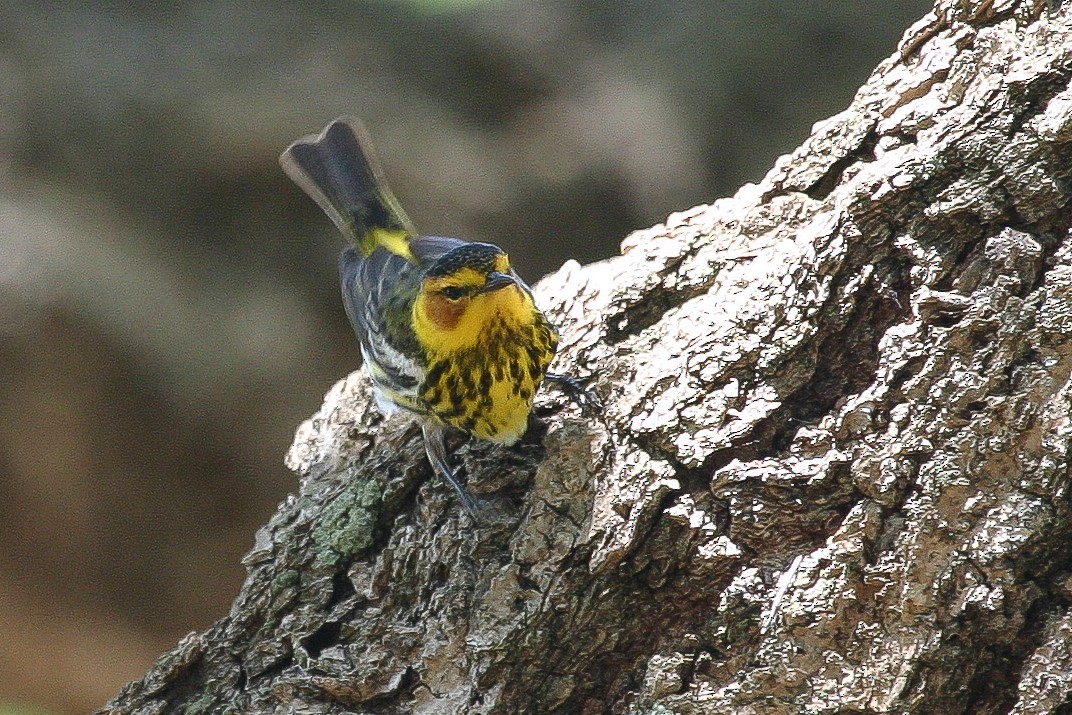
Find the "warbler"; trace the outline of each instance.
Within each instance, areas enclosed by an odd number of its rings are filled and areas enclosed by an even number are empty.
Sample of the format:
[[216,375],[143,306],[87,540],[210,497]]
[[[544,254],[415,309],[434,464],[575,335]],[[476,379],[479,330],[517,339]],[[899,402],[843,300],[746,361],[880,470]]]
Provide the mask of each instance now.
[[515,443],[525,433],[534,395],[546,377],[577,390],[575,379],[547,372],[559,342],[559,334],[535,304],[530,288],[515,272],[506,253],[496,245],[442,237],[419,235],[385,182],[363,125],[356,119],[343,117],[333,121],[318,135],[310,135],[291,144],[279,159],[285,172],[320,206],[351,244],[340,256],[340,278],[344,308],[358,339],[366,369],[371,378],[378,407],[386,415],[402,409],[419,417],[429,462],[455,489],[469,510],[476,504],[457,479],[447,457],[445,437],[450,427],[481,439],[506,445]]

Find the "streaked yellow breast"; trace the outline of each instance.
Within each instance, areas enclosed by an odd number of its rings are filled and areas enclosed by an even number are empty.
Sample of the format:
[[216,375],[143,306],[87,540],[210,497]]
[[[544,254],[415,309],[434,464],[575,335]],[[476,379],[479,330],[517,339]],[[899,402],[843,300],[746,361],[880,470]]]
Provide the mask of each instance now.
[[[434,345],[429,352],[429,368],[418,393],[432,415],[447,424],[482,439],[507,444],[515,443],[526,430],[533,398],[555,353],[558,337],[544,317],[528,300],[531,308],[520,317],[517,312],[486,312],[477,316],[464,339],[457,336]],[[501,293],[513,292],[505,288]]]

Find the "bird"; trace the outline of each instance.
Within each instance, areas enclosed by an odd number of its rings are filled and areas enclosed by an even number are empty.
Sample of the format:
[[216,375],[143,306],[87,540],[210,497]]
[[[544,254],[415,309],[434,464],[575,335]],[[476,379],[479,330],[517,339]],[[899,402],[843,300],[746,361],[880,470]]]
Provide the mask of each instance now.
[[505,446],[515,444],[526,431],[534,396],[544,380],[557,382],[575,394],[583,389],[575,377],[547,372],[559,346],[559,333],[535,303],[531,289],[515,271],[506,252],[496,244],[419,234],[385,181],[365,126],[355,117],[340,117],[330,122],[320,133],[303,137],[288,146],[279,159],[284,172],[325,212],[349,243],[338,259],[343,306],[358,340],[365,369],[371,379],[376,405],[385,416],[402,410],[415,416],[421,425],[427,458],[435,471],[446,479],[472,514],[478,505],[459,481],[447,455],[446,436],[452,430]]

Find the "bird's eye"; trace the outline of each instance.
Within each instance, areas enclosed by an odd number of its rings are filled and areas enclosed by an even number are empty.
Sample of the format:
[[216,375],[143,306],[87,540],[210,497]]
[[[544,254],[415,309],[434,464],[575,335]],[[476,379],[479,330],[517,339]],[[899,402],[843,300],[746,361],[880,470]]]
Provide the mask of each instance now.
[[447,286],[441,289],[441,292],[443,296],[452,301],[457,300],[463,297],[467,294],[466,290],[460,287],[454,286]]

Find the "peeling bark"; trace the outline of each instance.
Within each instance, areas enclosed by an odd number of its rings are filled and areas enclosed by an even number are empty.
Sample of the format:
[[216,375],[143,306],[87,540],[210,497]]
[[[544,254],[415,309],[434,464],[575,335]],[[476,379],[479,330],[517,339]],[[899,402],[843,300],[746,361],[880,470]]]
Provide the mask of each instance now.
[[376,414],[364,376],[354,374],[331,389],[320,412],[300,428],[286,462],[302,476],[300,492],[280,506],[244,561],[250,573],[229,614],[206,632],[191,634],[102,711],[110,713],[213,712],[278,713],[1057,713],[1072,709],[1072,558],[1068,557],[1072,363],[1072,11],[1040,2],[939,0],[840,114],[815,126],[813,135],[756,185],[627,238],[620,257],[585,267],[569,264],[537,285],[538,300],[566,331],[557,372],[591,373],[606,410],[585,416],[560,395],[543,395],[527,439],[512,450],[476,442],[457,446],[471,489],[495,505],[485,523],[473,524],[425,463],[418,430],[403,419],[385,422]]

